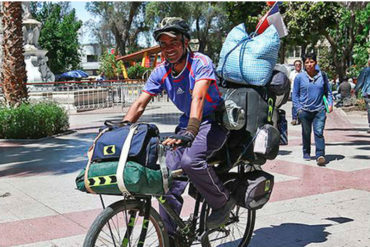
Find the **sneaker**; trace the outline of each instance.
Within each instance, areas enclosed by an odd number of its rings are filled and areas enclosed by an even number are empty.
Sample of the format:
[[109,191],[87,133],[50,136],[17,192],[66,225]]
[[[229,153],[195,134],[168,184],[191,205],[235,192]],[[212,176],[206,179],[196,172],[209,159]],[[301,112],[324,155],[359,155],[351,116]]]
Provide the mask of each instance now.
[[325,165],[326,161],[324,156],[319,156],[316,161],[318,166],[321,166]]
[[229,219],[230,212],[234,207],[236,203],[236,202],[231,196],[224,206],[216,210],[212,209],[212,213],[209,216],[207,221],[207,225],[208,229],[214,229],[224,224],[226,224]]
[[310,154],[305,154],[304,153],[303,158],[305,161],[310,161],[311,159]]

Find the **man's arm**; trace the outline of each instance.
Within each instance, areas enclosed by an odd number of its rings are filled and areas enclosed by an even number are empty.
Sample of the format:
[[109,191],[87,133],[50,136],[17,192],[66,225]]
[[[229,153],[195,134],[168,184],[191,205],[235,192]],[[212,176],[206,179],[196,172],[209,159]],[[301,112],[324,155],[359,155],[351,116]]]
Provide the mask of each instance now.
[[[198,131],[200,122],[201,122],[203,113],[204,102],[208,89],[212,81],[208,80],[200,80],[195,83],[195,84],[192,95],[192,99],[190,112],[190,116],[189,123],[187,128],[187,132],[191,132],[191,133],[195,139],[195,137]],[[183,140],[172,138],[168,138],[162,143],[165,145],[179,145],[182,141]]]
[[131,106],[128,111],[126,115],[124,116],[123,121],[128,121],[133,123],[137,121],[143,113],[147,105],[150,101],[152,97],[152,96],[147,93],[143,92],[139,97]]

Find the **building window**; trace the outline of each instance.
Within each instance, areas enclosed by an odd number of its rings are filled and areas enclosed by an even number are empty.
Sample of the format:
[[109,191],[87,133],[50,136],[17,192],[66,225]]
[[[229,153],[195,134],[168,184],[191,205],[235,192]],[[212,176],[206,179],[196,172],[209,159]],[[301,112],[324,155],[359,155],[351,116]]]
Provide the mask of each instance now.
[[98,60],[98,56],[96,55],[87,55],[87,62],[97,62]]

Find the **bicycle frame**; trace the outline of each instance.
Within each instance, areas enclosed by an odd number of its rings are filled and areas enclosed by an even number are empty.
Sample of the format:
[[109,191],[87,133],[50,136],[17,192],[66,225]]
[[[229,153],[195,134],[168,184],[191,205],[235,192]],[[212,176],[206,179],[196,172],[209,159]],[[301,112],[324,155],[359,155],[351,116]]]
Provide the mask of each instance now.
[[[138,215],[144,216],[143,222],[140,233],[138,247],[143,246],[146,238],[150,214],[150,210],[152,206],[152,197],[156,198],[160,205],[167,213],[172,220],[176,223],[177,227],[176,233],[183,243],[190,246],[196,239],[201,242],[202,246],[206,246],[208,240],[207,235],[216,230],[208,230],[203,222],[199,222],[199,225],[197,229],[197,221],[202,219],[202,214],[200,209],[200,205],[203,199],[200,193],[196,190],[195,198],[195,205],[193,211],[188,220],[184,221],[171,206],[166,199],[165,195],[158,196],[146,195],[136,195],[132,197],[134,200],[145,201]],[[125,218],[127,227],[122,244],[122,246],[127,246],[128,243],[133,230],[134,225],[137,215],[135,212],[127,212]],[[249,171],[257,168],[252,165],[241,162],[238,166],[238,174],[242,174]],[[250,218],[253,218],[252,224],[254,225],[254,216],[250,217],[250,214],[255,214],[255,211],[248,211],[248,225],[250,225]],[[178,175],[173,179],[189,181],[187,177]],[[100,195],[103,208],[105,208],[101,195]],[[110,232],[112,239],[114,238],[112,232]],[[125,197],[124,200],[131,200]],[[109,230],[111,228],[108,221]]]

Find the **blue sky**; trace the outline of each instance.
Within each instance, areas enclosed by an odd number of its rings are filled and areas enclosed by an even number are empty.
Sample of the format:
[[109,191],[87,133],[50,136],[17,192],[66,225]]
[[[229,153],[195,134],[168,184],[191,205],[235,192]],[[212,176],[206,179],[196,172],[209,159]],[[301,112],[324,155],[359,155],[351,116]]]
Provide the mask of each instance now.
[[[93,19],[97,17],[92,15],[85,9],[85,6],[87,2],[79,1],[71,1],[70,4],[71,8],[74,8],[76,11],[76,16],[79,20],[83,21],[84,24],[91,19],[91,20],[95,20]],[[80,43],[84,44],[87,43],[94,42],[94,38],[93,40],[90,36],[90,33],[87,26],[84,26],[81,28]]]

